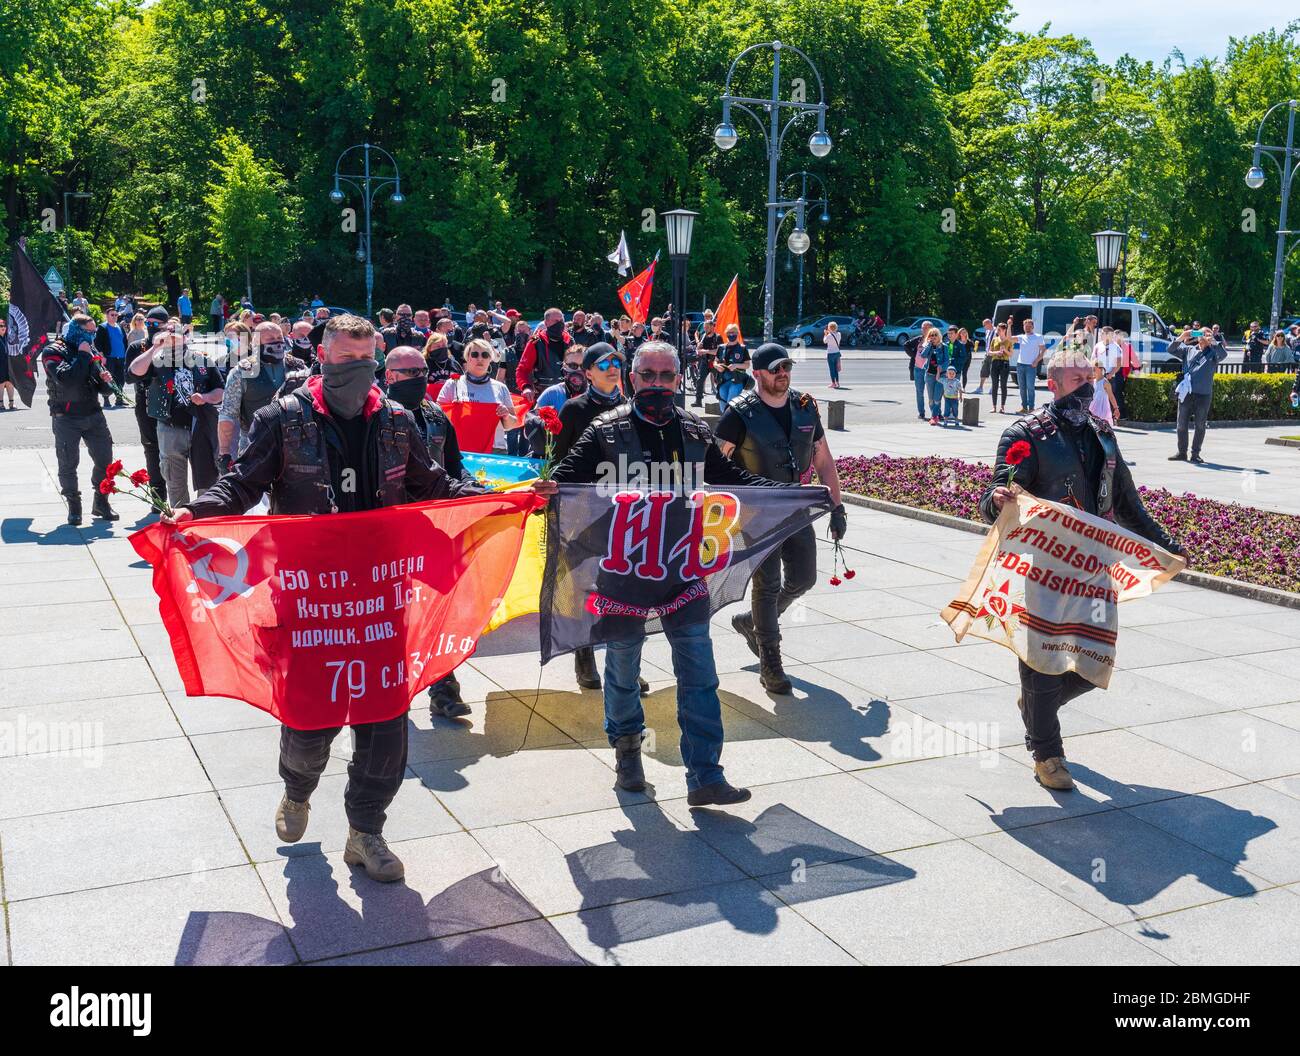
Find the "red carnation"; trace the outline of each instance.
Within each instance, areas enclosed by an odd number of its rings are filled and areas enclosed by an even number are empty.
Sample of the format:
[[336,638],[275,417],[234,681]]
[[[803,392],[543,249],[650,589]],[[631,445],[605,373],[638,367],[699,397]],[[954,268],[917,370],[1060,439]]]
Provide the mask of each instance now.
[[117,491],[114,481],[111,477],[107,477],[99,483],[99,490],[102,495],[111,495]]
[[845,569],[844,574],[844,579],[852,579],[856,574],[854,570],[850,569]]
[[168,379],[165,386],[166,390],[169,394],[174,393],[175,389],[173,380]]
[[835,586],[841,585],[841,579],[837,576],[832,576],[829,581],[830,585]]
[[123,471],[123,462],[119,459],[109,464],[106,470],[106,478],[113,479]]
[[562,425],[557,411],[553,407],[547,406],[539,409],[537,413],[546,431],[553,435],[558,435],[562,430]]
[[129,478],[133,486],[141,487],[149,484],[150,478],[146,469],[140,469],[131,474]]
[[1017,466],[1030,456],[1032,452],[1031,445],[1026,441],[1020,440],[1013,443],[1009,448],[1005,457],[1005,461],[1008,465]]

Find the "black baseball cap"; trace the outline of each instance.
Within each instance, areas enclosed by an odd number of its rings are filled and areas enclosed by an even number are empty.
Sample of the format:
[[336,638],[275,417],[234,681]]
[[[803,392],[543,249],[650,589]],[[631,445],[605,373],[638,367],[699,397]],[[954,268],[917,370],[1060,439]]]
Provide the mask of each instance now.
[[607,342],[597,342],[587,347],[582,363],[583,369],[590,369],[600,360],[608,356],[615,355],[623,356],[620,352]]
[[751,358],[752,367],[757,370],[771,370],[776,363],[783,362],[792,362],[792,358],[784,346],[774,342],[768,342],[759,346]]

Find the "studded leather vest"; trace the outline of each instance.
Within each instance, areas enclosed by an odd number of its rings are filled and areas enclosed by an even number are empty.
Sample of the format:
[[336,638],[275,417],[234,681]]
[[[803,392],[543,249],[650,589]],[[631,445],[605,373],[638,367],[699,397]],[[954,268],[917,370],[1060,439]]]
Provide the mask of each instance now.
[[1076,440],[1060,427],[1046,408],[1024,419],[1021,424],[1030,435],[1038,457],[1038,471],[1032,492],[1038,497],[1068,504],[1108,519],[1113,519],[1113,479],[1119,456],[1118,447],[1113,434],[1105,423],[1089,415],[1088,423],[1101,446],[1103,454],[1103,467],[1098,481],[1088,479],[1083,454],[1076,445]]
[[745,436],[733,455],[734,461],[750,472],[768,479],[788,483],[809,480],[818,415],[816,404],[812,397],[790,389],[788,394],[791,417],[791,432],[788,438],[779,421],[763,402],[756,390],[749,390],[733,400],[729,409],[741,415],[745,425]]
[[243,385],[240,412],[241,424],[246,432],[251,426],[252,419],[256,412],[271,402],[284,382],[287,372],[285,361],[245,360],[240,363]]
[[[307,399],[294,394],[279,399],[283,437],[281,472],[270,497],[270,512],[274,514],[335,513],[338,507],[330,459],[342,460],[343,452],[337,444],[331,444]],[[401,406],[385,398],[375,413],[378,418],[378,481],[367,481],[367,473],[359,471],[357,487],[374,486],[377,505],[386,507],[407,502],[405,476],[410,444],[410,435],[401,415]]]
[[[616,465],[621,454],[628,463],[648,461],[631,416],[633,412],[631,403],[625,403],[598,416],[593,422],[601,447],[602,460]],[[674,409],[682,431],[685,462],[695,464],[701,480],[708,445],[713,442],[712,434],[706,425],[694,415],[679,408]]]
[[421,424],[425,442],[433,461],[445,468],[445,443],[450,423],[445,414],[434,401],[426,398],[421,404],[420,414],[417,418],[417,424]]

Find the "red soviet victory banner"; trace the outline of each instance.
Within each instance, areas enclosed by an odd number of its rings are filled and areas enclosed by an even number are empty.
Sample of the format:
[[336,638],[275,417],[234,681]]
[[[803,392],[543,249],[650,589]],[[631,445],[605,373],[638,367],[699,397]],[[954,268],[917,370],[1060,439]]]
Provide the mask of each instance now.
[[295,729],[317,729],[387,720],[406,711],[413,696],[469,658],[511,577],[523,539],[526,516],[542,502],[529,491],[403,505],[367,512],[322,516],[226,517],[187,522],[180,528],[157,523],[129,537],[134,549],[154,567],[153,585],[187,695],[230,697],[247,701]]

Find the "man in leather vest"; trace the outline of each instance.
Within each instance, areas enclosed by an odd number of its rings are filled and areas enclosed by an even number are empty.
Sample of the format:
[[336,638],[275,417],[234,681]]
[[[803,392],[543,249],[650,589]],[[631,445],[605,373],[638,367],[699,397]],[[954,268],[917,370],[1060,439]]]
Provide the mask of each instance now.
[[[464,467],[454,427],[444,412],[427,394],[430,369],[421,352],[411,346],[396,346],[385,359],[385,378],[388,396],[410,411],[425,440],[432,461],[441,466],[452,479],[474,484]],[[458,718],[471,714],[471,707],[462,700],[458,679],[453,671],[429,687],[430,712],[433,717]]]
[[[830,520],[831,537],[839,541],[847,530],[847,517],[842,503],[837,468],[828,446],[814,399],[789,388],[793,362],[782,345],[766,342],[755,351],[752,362],[757,386],[732,400],[722,415],[716,435],[722,452],[750,473],[784,483],[807,483],[815,469],[820,481],[828,487],[834,507]],[[815,529],[809,524],[789,538],[756,568],[751,585],[751,613],[734,616],[731,622],[760,661],[760,682],[770,693],[789,694],[793,689],[784,672],[780,652],[779,616],[817,582]]]
[[253,417],[257,411],[273,401],[290,372],[308,370],[308,363],[287,352],[288,344],[280,327],[276,323],[262,322],[253,331],[251,349],[234,349],[235,354],[246,353],[228,373],[218,419],[218,467],[222,473],[228,472],[236,455],[242,452],[247,445]]
[[[1032,453],[1014,469],[1014,483],[1034,496],[1066,504],[1115,522],[1175,554],[1184,551],[1147,513],[1109,424],[1088,411],[1093,394],[1093,365],[1087,353],[1062,348],[1052,357],[1047,368],[1048,386],[1055,398],[1046,408],[1011,425],[1002,435],[992,480],[980,503],[981,513],[991,524],[1014,494],[1007,485],[1012,469],[1005,460],[1009,447],[1018,441],[1028,441]],[[1020,660],[1021,695],[1018,704],[1026,730],[1025,742],[1034,759],[1036,780],[1049,789],[1068,790],[1075,786],[1065,763],[1058,712],[1061,707],[1093,686],[1073,671],[1062,675],[1041,674]]]
[[[553,495],[557,483],[605,483],[613,487],[632,486],[633,475],[648,471],[641,479],[666,480],[679,476],[719,485],[785,487],[743,471],[721,454],[707,425],[689,411],[673,406],[680,376],[676,351],[667,342],[648,342],[639,347],[631,368],[633,400],[597,416],[555,470],[551,481],[537,483],[533,489],[540,495]],[[723,743],[721,709],[707,606],[702,607],[702,619],[665,622],[664,629],[672,650],[674,674],[677,680],[678,720],[682,731],[681,746],[690,806],[738,803],[750,799],[750,791],[729,785],[719,762]],[[605,729],[616,758],[616,787],[628,791],[643,791],[646,783],[640,750],[645,723],[638,685],[644,634],[638,637],[606,642],[604,690]]]
[[574,340],[565,327],[563,312],[557,308],[550,308],[545,312],[543,326],[529,341],[525,347],[516,372],[516,379],[520,392],[531,399],[546,388],[561,381],[565,350]]
[[113,440],[99,401],[112,393],[111,374],[93,346],[96,324],[91,317],[77,312],[62,339],[50,343],[42,350],[41,357],[46,376],[48,402],[55,441],[60,489],[68,504],[67,524],[76,526],[82,523],[82,505],[77,479],[81,444],[83,440],[92,461],[92,512],[96,519],[115,521],[120,518],[98,488],[113,457]]
[[[426,443],[410,412],[385,397],[375,382],[375,329],[366,319],[340,314],[327,323],[319,351],[320,375],[312,375],[292,394],[269,403],[254,415],[248,445],[227,473],[203,495],[175,512],[175,524],[195,518],[242,514],[269,492],[271,514],[325,514],[368,510],[414,501],[478,494],[479,488],[455,479],[430,459]],[[382,838],[385,813],[403,780],[407,756],[407,718],[404,713],[389,721],[354,725],[355,748],[344,798],[350,829],[343,860],[349,865],[363,865],[373,880],[401,880],[405,869]],[[287,788],[275,815],[277,835],[286,842],[297,842],[306,830],[310,797],[327,762],[338,728],[304,731],[281,727],[280,772]]]

